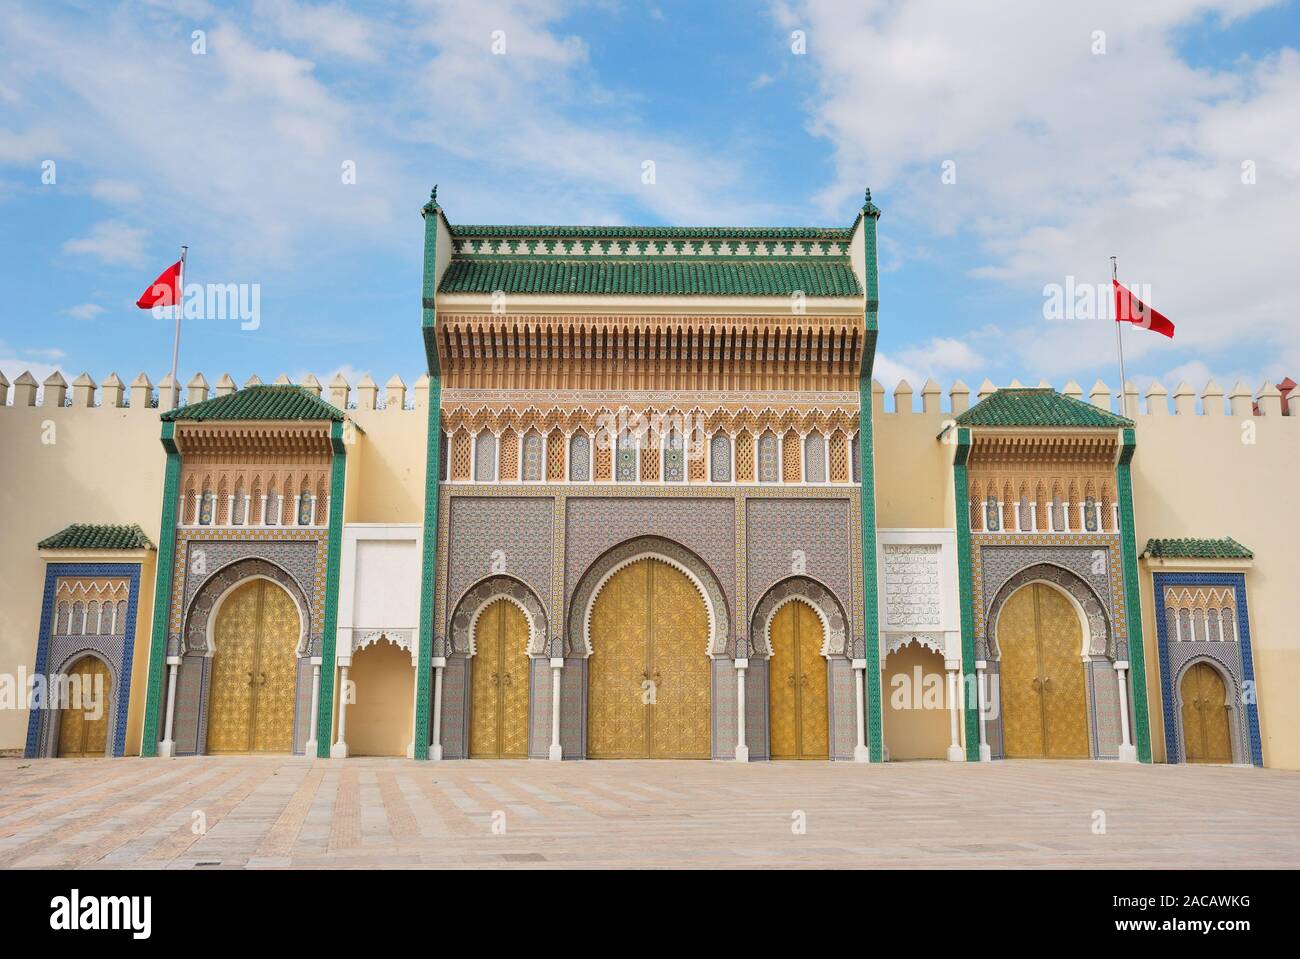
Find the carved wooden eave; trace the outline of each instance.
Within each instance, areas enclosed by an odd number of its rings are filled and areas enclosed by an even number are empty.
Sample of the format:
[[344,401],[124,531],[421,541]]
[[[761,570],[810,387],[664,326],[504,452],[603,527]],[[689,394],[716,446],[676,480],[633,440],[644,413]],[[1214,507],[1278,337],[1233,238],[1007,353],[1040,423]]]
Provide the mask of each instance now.
[[444,313],[438,317],[438,346],[447,388],[557,389],[724,389],[748,386],[793,390],[854,389],[866,337],[862,316],[647,315],[609,314],[579,315]]
[[190,459],[198,457],[261,459],[268,457],[328,458],[331,453],[330,422],[279,422],[251,421],[218,423],[178,423],[176,431],[176,443],[183,457]]
[[970,466],[997,466],[1043,464],[1097,465],[1108,466],[1113,465],[1119,446],[1119,434],[1110,430],[980,430],[972,436]]

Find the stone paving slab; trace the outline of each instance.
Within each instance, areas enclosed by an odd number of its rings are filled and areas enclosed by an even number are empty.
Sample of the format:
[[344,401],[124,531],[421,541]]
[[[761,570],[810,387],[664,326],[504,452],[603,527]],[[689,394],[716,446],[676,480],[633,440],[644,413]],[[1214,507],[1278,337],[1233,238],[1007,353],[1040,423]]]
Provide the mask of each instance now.
[[401,759],[359,758],[340,761],[251,756],[161,759],[0,760],[0,867],[11,868],[676,868],[1295,868],[1300,866],[1300,772],[1233,767],[1137,765],[1097,762],[900,763],[872,766],[849,763],[590,762],[482,761],[419,763]]

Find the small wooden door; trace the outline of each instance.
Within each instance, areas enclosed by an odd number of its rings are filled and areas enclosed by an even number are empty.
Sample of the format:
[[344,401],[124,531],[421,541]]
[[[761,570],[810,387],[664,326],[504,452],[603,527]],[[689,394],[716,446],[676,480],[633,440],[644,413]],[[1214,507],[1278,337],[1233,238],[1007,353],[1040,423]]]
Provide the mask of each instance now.
[[1204,662],[1198,662],[1187,668],[1180,685],[1182,700],[1182,720],[1185,758],[1190,763],[1228,764],[1232,762],[1226,687],[1223,678],[1215,668]]
[[769,632],[773,656],[769,664],[769,720],[772,759],[829,759],[827,663],[821,652],[824,637],[821,624],[812,608],[797,599],[782,606],[773,618]]
[[73,758],[106,756],[112,681],[107,665],[98,657],[87,655],[79,659],[67,673],[70,702],[60,710],[58,756]]

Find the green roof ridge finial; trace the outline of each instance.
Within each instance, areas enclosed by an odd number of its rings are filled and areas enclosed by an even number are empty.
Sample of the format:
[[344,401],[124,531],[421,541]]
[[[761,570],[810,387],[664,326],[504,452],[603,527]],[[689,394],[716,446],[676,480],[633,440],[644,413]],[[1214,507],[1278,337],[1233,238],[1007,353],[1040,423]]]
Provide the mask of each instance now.
[[881,215],[882,211],[872,200],[871,188],[867,187],[864,193],[864,201],[862,209],[864,215],[878,219]]
[[422,209],[422,213],[426,215],[431,215],[434,211],[438,209],[437,196],[437,184],[434,184],[431,191],[429,200]]

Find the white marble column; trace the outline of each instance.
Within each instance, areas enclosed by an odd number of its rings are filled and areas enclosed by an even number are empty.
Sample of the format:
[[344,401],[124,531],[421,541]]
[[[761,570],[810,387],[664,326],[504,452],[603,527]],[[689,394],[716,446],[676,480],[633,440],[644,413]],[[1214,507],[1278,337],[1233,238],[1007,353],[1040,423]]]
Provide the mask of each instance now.
[[317,733],[319,725],[320,683],[322,657],[311,657],[311,663],[313,669],[311,703],[309,718],[309,735],[304,744],[305,755],[309,758],[315,758],[318,751],[318,744]]
[[158,746],[158,755],[162,758],[172,758],[175,754],[175,745],[173,737],[174,727],[174,716],[178,668],[180,663],[180,657],[168,656],[165,661],[168,668],[168,687],[165,714],[164,737]]
[[960,729],[959,717],[960,713],[959,679],[960,671],[960,661],[945,660],[945,666],[947,673],[950,721],[950,745],[947,751],[947,757],[949,761],[959,762],[964,760],[964,755],[961,747],[959,735]]
[[433,711],[431,741],[428,750],[428,760],[439,761],[443,758],[441,739],[441,718],[443,691],[443,672],[446,665],[446,658],[434,656],[432,660],[434,675]]
[[865,691],[864,686],[867,663],[865,659],[853,659],[852,666],[855,676],[856,722],[856,743],[854,751],[854,762],[870,762],[870,753],[866,741],[865,718]]
[[991,761],[991,748],[987,742],[985,724],[988,711],[986,680],[987,674],[987,661],[976,661],[977,675],[977,694],[979,745],[979,756],[981,762]]
[[749,752],[747,744],[746,725],[746,677],[748,665],[748,658],[734,660],[737,684],[737,740],[735,748],[735,759],[739,762],[749,762]]
[[348,665],[342,665],[340,669],[338,729],[337,741],[332,745],[330,753],[331,758],[345,758],[349,755],[346,740],[346,721],[347,699]]
[[561,742],[561,719],[562,671],[565,660],[561,657],[551,657],[550,662],[552,677],[552,695],[551,740],[548,752],[548,760],[553,761],[560,761],[564,757]]
[[1121,743],[1119,747],[1119,760],[1127,762],[1137,762],[1137,752],[1131,737],[1128,697],[1127,678],[1129,665],[1129,661],[1117,661],[1114,665],[1117,676],[1119,695],[1119,706],[1121,722]]

